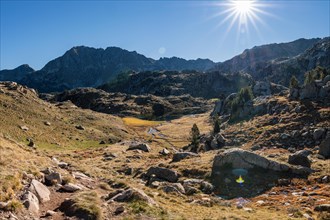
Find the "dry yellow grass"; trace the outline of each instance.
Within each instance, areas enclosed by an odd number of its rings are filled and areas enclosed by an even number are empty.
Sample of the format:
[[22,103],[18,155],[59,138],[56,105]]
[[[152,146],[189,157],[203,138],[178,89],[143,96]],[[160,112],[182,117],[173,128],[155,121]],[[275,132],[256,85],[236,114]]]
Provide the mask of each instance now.
[[5,201],[10,200],[15,198],[17,194],[16,193],[20,190],[22,186],[21,181],[23,172],[31,173],[32,174],[37,175],[41,169],[45,168],[51,164],[51,161],[47,158],[39,156],[32,150],[19,144],[12,140],[8,140],[6,137],[0,136],[0,186],[0,201]]

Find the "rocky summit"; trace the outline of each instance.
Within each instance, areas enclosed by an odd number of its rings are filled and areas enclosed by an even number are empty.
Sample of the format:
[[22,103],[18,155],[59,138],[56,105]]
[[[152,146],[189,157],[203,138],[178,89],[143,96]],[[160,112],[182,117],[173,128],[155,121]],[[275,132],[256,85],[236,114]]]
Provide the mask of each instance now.
[[74,47],[58,58],[48,63],[42,70],[36,71],[26,65],[0,73],[0,212],[0,219],[45,219],[64,220],[91,219],[95,220],[120,219],[314,219],[330,219],[329,205],[330,189],[330,99],[329,38],[308,40],[302,39],[289,43],[266,45],[250,49],[228,61],[216,65],[212,61],[200,59],[188,61],[178,58],[149,59],[142,55],[117,48],[98,49],[86,47]]

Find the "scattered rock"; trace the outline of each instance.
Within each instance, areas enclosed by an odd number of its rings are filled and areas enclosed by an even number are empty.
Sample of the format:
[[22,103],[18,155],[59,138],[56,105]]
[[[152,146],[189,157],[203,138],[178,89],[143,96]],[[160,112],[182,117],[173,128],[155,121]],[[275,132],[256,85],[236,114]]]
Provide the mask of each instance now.
[[185,194],[185,190],[183,186],[182,187],[181,183],[166,183],[162,186],[162,190],[166,193],[172,193]]
[[278,179],[277,184],[280,186],[289,186],[291,184],[291,180],[289,179]]
[[50,126],[52,124],[48,121],[46,121],[43,123],[47,126]]
[[304,213],[303,216],[304,217],[308,220],[314,220],[314,218],[309,215],[310,214]]
[[325,129],[323,128],[318,128],[314,130],[313,135],[314,140],[318,140],[321,139],[325,132]]
[[42,203],[46,202],[50,200],[50,192],[47,187],[40,182],[36,180],[33,179],[30,186],[29,190],[33,193],[38,197],[40,203]]
[[296,165],[300,165],[306,167],[311,167],[311,162],[308,158],[308,155],[312,152],[307,150],[302,150],[297,152],[292,155],[289,155],[288,163],[291,164]]
[[20,126],[20,129],[24,131],[28,131],[30,129],[26,126]]
[[69,164],[65,162],[59,162],[58,165],[60,168],[65,169],[69,166]]
[[329,183],[330,181],[330,176],[324,176],[323,178],[322,176],[321,182],[324,183]]
[[143,143],[135,143],[131,144],[127,150],[141,150],[145,152],[150,152],[151,150],[149,146],[147,144]]
[[8,218],[10,220],[19,220],[19,218],[12,213],[11,212]]
[[119,208],[118,206],[114,212],[115,215],[118,215],[124,212],[125,210],[124,206],[119,206]]
[[88,176],[83,173],[79,172],[73,172],[72,175],[75,179],[78,179],[91,181],[92,179]]
[[330,204],[320,204],[322,205],[317,205],[314,209],[314,211],[323,212],[321,211],[330,212]]
[[163,149],[158,153],[165,156],[171,153],[170,152],[170,151],[165,148]]
[[29,139],[29,141],[28,146],[33,148],[37,147],[36,146],[34,142],[33,139]]
[[150,178],[153,174],[154,175],[158,178],[171,182],[177,182],[179,177],[178,173],[177,172],[170,169],[165,168],[161,167],[150,167],[147,172],[146,175],[146,176]]
[[47,185],[53,185],[60,184],[62,183],[62,179],[61,174],[57,172],[50,169],[46,169],[46,170],[42,172],[45,174],[45,180]]
[[211,183],[204,181],[202,181],[200,185],[200,187],[201,191],[207,194],[211,194],[213,192],[214,188],[214,187]]
[[8,204],[8,202],[0,202],[0,210],[5,210],[7,208]]
[[26,208],[31,212],[35,214],[38,214],[39,210],[39,201],[36,195],[35,196],[32,192],[28,191],[25,195],[24,193],[23,199],[23,203]]
[[177,162],[182,160],[186,158],[196,157],[200,156],[198,154],[191,152],[178,152],[174,154],[173,157],[172,162]]
[[266,202],[262,200],[258,200],[256,203],[256,204],[261,205],[265,204]]
[[254,211],[252,210],[254,209],[250,208],[243,207],[243,210],[250,213]]
[[79,130],[86,130],[84,129],[86,128],[81,125],[76,125],[75,128]]
[[284,133],[280,135],[280,138],[284,140],[287,139],[291,137],[289,134]]
[[251,147],[252,152],[253,151],[260,150],[261,148],[261,146],[259,145],[255,145]]
[[319,147],[319,151],[318,153],[323,156],[327,159],[329,159],[330,157],[330,135],[327,135],[326,139],[324,139],[321,143]]
[[122,202],[128,202],[134,199],[136,199],[144,201],[149,205],[156,205],[156,203],[152,198],[145,194],[142,190],[135,188],[130,188],[116,195],[110,199],[111,201]]
[[74,192],[80,190],[82,190],[82,187],[78,185],[72,183],[68,183],[61,187],[62,190],[66,192]]
[[107,143],[103,140],[101,140],[99,144],[102,145]]
[[56,212],[51,210],[47,210],[45,216],[52,216],[56,214]]

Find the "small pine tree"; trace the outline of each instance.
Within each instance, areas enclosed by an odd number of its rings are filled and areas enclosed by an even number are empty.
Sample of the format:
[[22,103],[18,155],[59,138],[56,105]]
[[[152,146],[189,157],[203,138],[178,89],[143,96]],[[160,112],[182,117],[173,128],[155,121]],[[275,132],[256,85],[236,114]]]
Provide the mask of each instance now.
[[216,134],[220,132],[220,121],[218,117],[215,117],[213,131],[214,134]]
[[244,87],[246,88],[242,88],[239,93],[239,95],[238,93],[240,99],[242,100],[242,98],[244,102],[246,102],[253,99],[254,98],[253,93],[251,87]]
[[299,87],[299,83],[297,79],[293,74],[290,81],[290,88],[298,88]]
[[313,73],[310,71],[305,74],[305,78],[304,85],[306,85],[312,83],[314,80]]
[[193,126],[191,130],[191,147],[192,145],[191,151],[193,152],[197,152],[199,145],[200,132],[196,124],[193,124]]

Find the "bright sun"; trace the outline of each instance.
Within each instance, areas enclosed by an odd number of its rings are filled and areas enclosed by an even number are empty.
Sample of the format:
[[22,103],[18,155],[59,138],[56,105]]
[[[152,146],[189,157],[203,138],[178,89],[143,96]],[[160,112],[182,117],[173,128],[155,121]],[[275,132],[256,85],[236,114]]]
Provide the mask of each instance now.
[[232,1],[233,7],[234,7],[236,12],[240,14],[246,14],[251,13],[251,12],[253,9],[253,1],[245,0],[246,1],[242,0]]
[[221,26],[226,23],[228,23],[227,29],[224,37],[232,30],[235,24],[237,24],[237,30],[238,35],[245,34],[249,35],[250,29],[251,24],[259,36],[259,24],[266,25],[261,19],[260,15],[272,15],[262,9],[271,5],[265,1],[261,2],[260,0],[226,0],[228,1],[223,1],[215,4],[220,10],[218,13],[213,15],[212,18],[218,17],[222,18],[216,27],[217,28]]

